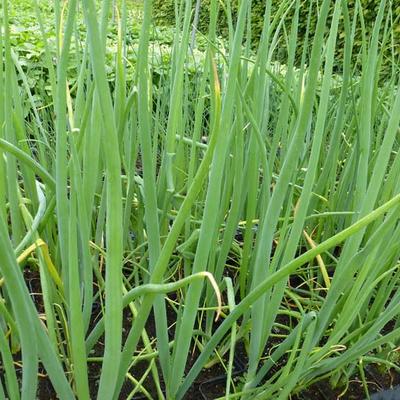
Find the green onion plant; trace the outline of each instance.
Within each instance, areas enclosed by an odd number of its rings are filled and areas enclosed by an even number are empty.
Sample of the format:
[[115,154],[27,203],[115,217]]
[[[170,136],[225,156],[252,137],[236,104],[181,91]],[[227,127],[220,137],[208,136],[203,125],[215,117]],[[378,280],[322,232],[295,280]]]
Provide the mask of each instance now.
[[[208,32],[196,30],[200,2],[175,0],[175,21],[170,45],[162,42],[163,29],[152,21],[152,1],[108,0],[30,1],[41,44],[41,75],[47,84],[30,84],[33,67],[27,66],[22,50],[12,44],[15,1],[1,0],[0,137],[0,399],[37,399],[46,384],[57,398],[110,400],[120,398],[181,399],[201,382],[204,370],[214,371],[217,363],[226,373],[221,399],[289,399],[319,380],[328,380],[332,387],[343,386],[357,373],[366,381],[364,369],[370,364],[398,370],[396,354],[400,339],[399,313],[400,167],[400,65],[392,37],[396,25],[389,1],[381,0],[370,35],[364,26],[362,1],[350,11],[346,0],[282,0],[271,14],[273,0],[266,0],[261,37],[252,37],[251,0],[240,0],[237,14],[232,14],[231,0],[211,0]],[[298,33],[300,8],[308,6],[307,33],[300,43]],[[218,15],[225,12],[228,25],[226,37],[218,37]],[[362,27],[362,44],[355,43],[355,31]],[[317,26],[311,26],[312,14],[318,14]],[[338,37],[344,38],[344,48],[338,51]],[[236,367],[238,356],[245,367]]]

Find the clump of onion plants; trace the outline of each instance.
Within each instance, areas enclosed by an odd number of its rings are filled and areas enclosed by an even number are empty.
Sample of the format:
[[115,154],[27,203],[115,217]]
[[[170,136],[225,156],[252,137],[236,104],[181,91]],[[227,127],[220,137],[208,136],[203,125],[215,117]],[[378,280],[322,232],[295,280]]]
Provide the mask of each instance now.
[[[373,362],[393,368],[400,332],[396,317],[400,311],[399,290],[399,135],[400,111],[399,66],[396,56],[386,59],[395,24],[384,0],[380,4],[372,34],[363,36],[360,53],[354,54],[354,31],[363,24],[361,3],[350,13],[345,0],[309,2],[309,13],[319,13],[314,35],[298,42],[300,0],[282,1],[277,14],[270,15],[270,1],[266,1],[262,36],[256,49],[251,37],[251,0],[241,0],[237,16],[231,16],[230,0],[223,2],[229,26],[227,39],[216,37],[220,2],[212,0],[208,34],[200,38],[206,49],[200,52],[195,48],[192,1],[176,1],[176,23],[172,47],[154,42],[158,28],[152,22],[152,0],[143,1],[140,20],[133,20],[131,1],[55,0],[50,10],[54,22],[50,25],[39,0],[32,2],[42,39],[41,59],[46,87],[30,85],[30,72],[11,42],[10,1],[3,0],[1,9],[0,172],[0,398],[31,400],[47,379],[60,399],[116,399],[129,388],[128,399],[140,394],[148,398],[182,399],[204,370],[220,364],[226,372],[224,398],[285,399],[321,379],[329,379],[332,385],[342,385],[357,372],[367,386],[363,368]],[[142,26],[137,44],[130,41],[133,23]],[[238,371],[233,360],[239,352],[245,367]],[[344,34],[344,49],[338,52],[337,37]],[[277,64],[277,53],[287,55]]]

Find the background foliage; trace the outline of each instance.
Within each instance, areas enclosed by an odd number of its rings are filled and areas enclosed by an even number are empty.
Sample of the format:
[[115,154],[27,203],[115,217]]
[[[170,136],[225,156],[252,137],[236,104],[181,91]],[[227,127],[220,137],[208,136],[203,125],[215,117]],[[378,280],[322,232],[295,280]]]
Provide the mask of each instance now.
[[[355,31],[355,39],[354,46],[355,50],[360,50],[363,35],[370,36],[374,27],[374,24],[380,4],[380,0],[346,0],[351,17],[363,18],[365,28],[365,32],[363,32],[362,24],[357,24]],[[299,59],[301,54],[300,51],[303,47],[307,37],[307,26],[309,22],[309,37],[313,38],[320,10],[320,5],[321,1],[303,1],[300,8],[298,32],[298,38],[299,44],[297,58]],[[386,44],[387,48],[385,55],[387,57],[393,54],[398,56],[400,53],[400,2],[392,1],[387,3],[387,9],[386,16],[389,20],[396,21],[394,30],[392,30],[393,36]],[[267,0],[253,0],[251,8],[251,31],[253,46],[257,45],[262,31],[265,9]],[[157,22],[166,25],[173,25],[175,22],[176,13],[173,0],[155,0],[154,15]],[[210,11],[210,0],[201,0],[201,8],[198,26],[199,31],[205,33],[208,27]],[[228,22],[226,4],[226,0],[222,0],[219,12],[218,23],[219,34],[226,37],[228,33]],[[345,33],[344,35],[343,17],[341,17],[341,24],[339,24],[337,54],[342,60]],[[276,0],[271,0],[271,22],[277,14],[281,2]],[[237,19],[237,13],[240,0],[234,0],[230,2],[233,22]],[[286,29],[289,31],[294,12],[294,7],[286,14],[285,25]],[[330,18],[332,18],[334,2],[332,2],[330,13]],[[358,12],[357,2],[362,6],[362,13]],[[286,56],[286,52],[280,51],[283,60]],[[193,1],[193,8],[196,2],[197,1]],[[391,50],[393,45],[394,51]]]

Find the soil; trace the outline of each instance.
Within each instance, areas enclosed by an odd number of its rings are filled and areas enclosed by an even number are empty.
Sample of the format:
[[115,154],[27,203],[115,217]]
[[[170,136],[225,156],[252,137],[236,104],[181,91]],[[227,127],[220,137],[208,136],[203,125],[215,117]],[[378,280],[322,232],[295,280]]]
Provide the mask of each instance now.
[[[333,389],[328,381],[321,381],[314,384],[305,390],[291,397],[291,400],[334,400],[338,399],[357,400],[362,400],[366,398],[366,393],[360,378],[356,376],[351,379],[344,394],[344,388]],[[226,378],[225,371],[220,364],[216,364],[212,368],[203,370],[185,396],[184,400],[211,400],[224,395]],[[365,370],[370,395],[400,385],[400,375],[392,371],[383,373],[371,364]],[[40,277],[38,272],[26,268],[24,272],[27,284],[39,312],[43,312],[43,304],[41,296]],[[40,366],[40,371],[37,398],[41,400],[47,400],[58,399],[54,390],[43,368]],[[238,343],[236,350],[234,380],[238,381],[245,372],[247,357],[243,344]],[[97,392],[101,369],[101,363],[93,362],[89,364],[89,379],[90,391],[94,399]],[[155,400],[157,397],[156,389],[150,373],[143,384]],[[130,371],[133,376],[140,377],[148,366],[148,362],[141,362],[134,366]],[[132,315],[128,309],[124,314],[124,340],[132,324]],[[126,381],[121,391],[120,400],[125,400],[134,388],[132,382]],[[155,325],[154,316],[150,315],[146,328],[148,334],[151,338],[155,336]],[[104,348],[102,336],[95,347],[92,356],[102,356]],[[91,327],[94,327],[97,318],[101,310],[100,305],[95,303]],[[187,370],[188,372],[199,354],[195,352],[189,356]],[[175,313],[168,305],[168,320],[174,321]],[[278,344],[279,340],[274,338],[268,347]],[[138,395],[133,400],[145,399],[146,397]],[[172,328],[169,336],[172,339],[174,333]],[[278,364],[270,374],[280,368]],[[20,358],[19,354],[15,355],[16,361]],[[283,325],[291,322],[282,320]],[[285,364],[285,358],[280,361]],[[2,374],[0,365],[0,379]]]
[[[363,400],[367,398],[367,395],[365,389],[359,376],[357,375],[350,380],[348,388],[343,394],[344,388],[333,389],[328,381],[321,381],[311,386],[311,387],[292,397],[292,400],[336,400],[340,399],[347,400]],[[382,373],[374,365],[370,365],[365,368],[365,373],[368,386],[368,391],[370,395],[384,391],[392,389],[400,384],[400,375],[394,371],[391,371]]]
[[[366,394],[360,379],[356,377],[349,382],[348,388],[344,394],[344,388],[333,389],[327,381],[318,382],[307,389],[296,395],[292,396],[291,400],[362,400],[366,399]],[[210,369],[203,371],[186,395],[184,400],[211,400],[222,396],[225,392],[224,370],[218,365]],[[370,395],[400,385],[400,376],[393,372],[386,374],[381,374],[375,367],[367,368],[366,372],[368,383],[368,388]],[[57,399],[53,388],[48,378],[39,379],[38,400],[48,400]],[[92,393],[96,394],[97,382],[100,375],[100,367],[90,369],[90,378]],[[126,382],[121,393],[120,399],[123,400],[127,398],[133,387],[129,382]],[[146,397],[137,396],[133,399],[140,400]],[[156,394],[150,390],[155,399],[157,398]],[[146,368],[147,364],[142,366]],[[150,389],[149,385],[145,386]]]

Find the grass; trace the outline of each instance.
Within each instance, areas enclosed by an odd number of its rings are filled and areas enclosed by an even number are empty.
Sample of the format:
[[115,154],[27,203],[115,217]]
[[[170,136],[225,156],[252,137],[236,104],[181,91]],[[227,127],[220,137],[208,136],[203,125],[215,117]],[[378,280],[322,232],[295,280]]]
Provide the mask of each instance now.
[[[146,0],[142,7],[126,1],[71,0],[66,3],[33,1],[28,5],[2,0],[2,36],[0,170],[0,399],[34,399],[45,374],[60,399],[117,399],[131,381],[131,399],[139,392],[147,398],[183,399],[204,370],[220,363],[227,377],[221,398],[288,399],[320,380],[329,379],[331,387],[343,386],[358,372],[369,397],[364,369],[370,364],[398,370],[396,359],[400,337],[399,314],[399,138],[400,112],[399,59],[384,59],[394,25],[385,0],[381,1],[372,37],[364,37],[360,54],[353,55],[354,31],[362,13],[349,13],[345,1],[337,0],[332,15],[329,0],[320,1],[315,36],[304,46],[296,40],[301,1],[284,1],[274,20],[266,7],[262,39],[255,50],[250,38],[249,0],[243,0],[226,40],[216,37],[218,1],[212,1],[208,35],[197,34],[198,48],[192,48],[192,1],[177,2],[175,30],[153,26],[151,0]],[[233,379],[236,347],[244,346],[246,370],[239,381]],[[338,33],[345,33],[344,59],[336,59]],[[40,285],[38,291],[29,286],[28,275],[33,273]],[[284,64],[274,62],[282,50],[288,57]],[[289,27],[283,23],[290,9],[295,11]],[[294,65],[298,50],[302,51],[301,65]],[[317,5],[310,1],[310,12],[317,13]],[[28,36],[15,33],[29,26]],[[98,377],[93,366],[101,364]]]

